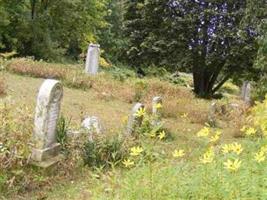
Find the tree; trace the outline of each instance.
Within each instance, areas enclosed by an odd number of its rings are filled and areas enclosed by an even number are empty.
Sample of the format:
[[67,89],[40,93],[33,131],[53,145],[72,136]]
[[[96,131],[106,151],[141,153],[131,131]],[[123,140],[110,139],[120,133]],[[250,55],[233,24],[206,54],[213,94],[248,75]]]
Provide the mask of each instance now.
[[[179,69],[193,72],[194,82],[194,91],[198,96],[207,98],[212,96],[228,79],[236,74],[241,74],[246,71],[252,70],[258,47],[257,42],[257,38],[258,34],[255,27],[260,18],[253,18],[253,22],[247,15],[248,4],[251,2],[258,5],[265,5],[263,0],[199,0],[146,0],[141,14],[143,29],[142,27],[141,41],[132,41],[130,48],[137,51],[133,59],[146,60],[146,64],[160,66],[164,66],[174,70]],[[135,38],[130,35],[130,39]]]
[[143,41],[146,36],[146,34],[143,30],[146,25],[145,26],[143,17],[144,5],[144,0],[127,0],[125,4],[127,5],[126,8],[126,12],[124,16],[124,34],[127,39],[127,43],[128,45],[126,51],[127,59],[129,63],[133,66],[135,65],[139,66],[142,65],[143,61],[143,56],[140,54],[141,50],[141,45]]
[[20,56],[33,56],[37,59],[56,60],[61,60],[62,57],[65,56],[77,59],[79,54],[87,48],[89,42],[94,42],[98,39],[96,35],[96,30],[106,25],[104,18],[106,5],[106,0],[31,0],[27,1],[15,0],[0,0],[0,8],[1,20],[3,15],[5,20],[4,23],[0,22],[1,29],[0,34],[0,51],[5,51],[16,50]]
[[126,40],[123,34],[123,26],[124,4],[124,0],[109,0],[107,4],[107,14],[104,18],[107,23],[107,26],[99,30],[97,35],[99,36],[99,42],[101,45],[101,49],[105,49],[104,55],[107,59],[115,63],[116,62],[120,61],[121,62],[126,60],[122,59],[125,57],[124,49],[127,44]]

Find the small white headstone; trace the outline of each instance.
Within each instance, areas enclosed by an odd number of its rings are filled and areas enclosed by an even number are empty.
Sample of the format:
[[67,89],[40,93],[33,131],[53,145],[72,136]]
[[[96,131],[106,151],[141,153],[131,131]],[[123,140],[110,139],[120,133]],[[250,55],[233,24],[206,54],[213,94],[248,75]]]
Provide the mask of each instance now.
[[102,130],[103,130],[100,122],[99,118],[98,118],[94,116],[90,117],[88,117],[83,120],[82,125],[81,125],[83,129],[84,129],[88,132],[89,136],[89,140],[92,141],[93,141],[93,135],[96,134],[102,134]]
[[140,110],[145,108],[143,104],[139,103],[137,103],[133,108],[130,115],[128,119],[127,130],[126,129],[126,134],[129,135],[133,134],[137,127],[138,127],[142,124],[143,118],[143,116],[137,116],[138,111],[140,111]]
[[92,75],[96,75],[98,73],[99,63],[100,46],[101,45],[95,44],[90,44],[88,48],[86,60],[85,69],[86,73]]
[[59,155],[60,145],[57,141],[56,136],[56,129],[58,117],[59,117],[61,101],[63,96],[63,88],[60,82],[56,80],[48,79],[43,82],[43,83],[39,90],[39,93],[37,98],[37,102],[35,118],[34,125],[34,137],[33,135],[34,142],[34,146],[31,157],[33,161],[41,162]]

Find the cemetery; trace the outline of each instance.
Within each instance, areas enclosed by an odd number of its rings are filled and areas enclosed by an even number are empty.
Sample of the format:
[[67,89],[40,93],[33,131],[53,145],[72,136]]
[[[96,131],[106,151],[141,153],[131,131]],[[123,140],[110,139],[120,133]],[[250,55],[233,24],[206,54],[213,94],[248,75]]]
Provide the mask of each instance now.
[[[0,2],[0,13],[5,20],[0,21],[0,72],[0,200],[98,200],[102,199],[119,200],[159,200],[240,199],[267,200],[267,138],[266,43],[265,23],[261,21],[267,9],[263,1],[246,1],[246,5],[238,1],[216,1],[208,3],[204,1],[134,1],[107,0],[82,2],[76,0],[71,3],[64,0],[62,5],[48,1],[37,1],[13,3],[6,1]],[[17,27],[12,35],[8,27]],[[16,15],[7,12],[12,10]],[[43,19],[51,19],[51,23]]]

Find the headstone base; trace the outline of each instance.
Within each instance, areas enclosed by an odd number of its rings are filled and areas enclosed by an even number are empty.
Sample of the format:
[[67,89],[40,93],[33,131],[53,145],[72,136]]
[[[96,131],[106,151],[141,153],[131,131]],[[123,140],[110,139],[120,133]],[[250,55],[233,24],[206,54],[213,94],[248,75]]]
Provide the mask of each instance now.
[[57,156],[44,161],[32,161],[31,164],[38,167],[46,169],[47,168],[49,168],[55,165],[62,160],[63,160],[64,156],[63,155],[59,155]]
[[32,149],[32,153],[31,158],[34,162],[41,162],[52,159],[53,158],[58,156],[60,151],[60,145],[59,143],[55,143],[54,145],[48,148],[44,149]]

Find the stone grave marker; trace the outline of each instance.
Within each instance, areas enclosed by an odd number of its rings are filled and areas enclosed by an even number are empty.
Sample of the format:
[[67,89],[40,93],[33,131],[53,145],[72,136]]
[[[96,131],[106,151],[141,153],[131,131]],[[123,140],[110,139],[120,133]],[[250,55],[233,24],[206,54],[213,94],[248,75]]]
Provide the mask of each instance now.
[[161,119],[162,115],[162,98],[158,96],[156,97],[154,97],[152,101],[152,113],[153,119],[152,123],[153,125],[157,125],[160,124]]
[[85,67],[85,72],[88,74],[92,75],[96,75],[98,73],[99,63],[100,46],[101,45],[95,44],[90,44],[88,48]]
[[34,143],[34,148],[32,149],[32,153],[31,158],[34,163],[35,164],[42,167],[48,167],[53,164],[59,161],[60,144],[57,143],[56,132],[57,121],[59,116],[62,97],[63,97],[63,88],[61,83],[57,80],[47,79],[43,83],[39,90],[37,101],[35,117],[34,124],[34,133],[33,137]]
[[243,85],[242,86],[241,97],[244,102],[249,105],[251,104],[251,88],[252,90],[251,85],[252,84],[248,81],[244,81]]
[[216,102],[212,102],[210,106],[208,116],[208,120],[209,124],[213,127],[216,126],[216,114],[217,104]]
[[100,121],[98,117],[93,116],[91,117],[87,117],[83,120],[82,125],[81,125],[83,129],[87,132],[89,136],[89,140],[92,141],[93,141],[93,138],[95,134],[100,135],[98,134],[102,134],[103,129],[101,125]]
[[130,135],[133,134],[137,127],[138,127],[142,124],[143,118],[143,116],[139,117],[140,116],[137,116],[138,111],[140,111],[140,110],[145,108],[143,104],[139,103],[137,103],[132,109],[130,115],[128,119],[127,129],[126,131],[126,135]]

